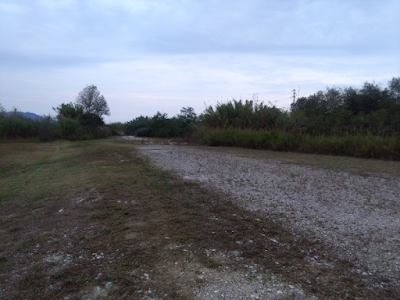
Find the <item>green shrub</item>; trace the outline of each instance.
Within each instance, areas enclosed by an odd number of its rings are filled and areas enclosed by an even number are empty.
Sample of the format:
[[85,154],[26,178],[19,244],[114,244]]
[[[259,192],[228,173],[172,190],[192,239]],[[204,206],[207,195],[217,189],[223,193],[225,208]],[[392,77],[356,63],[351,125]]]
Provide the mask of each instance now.
[[365,158],[400,160],[400,137],[385,137],[369,135],[362,135],[328,136],[322,135],[314,136],[281,131],[277,130],[261,131],[234,129],[218,129],[208,130],[205,128],[200,128],[197,137],[204,143],[211,146],[230,146],[257,149],[268,149],[278,151],[290,151],[308,153],[350,156]]

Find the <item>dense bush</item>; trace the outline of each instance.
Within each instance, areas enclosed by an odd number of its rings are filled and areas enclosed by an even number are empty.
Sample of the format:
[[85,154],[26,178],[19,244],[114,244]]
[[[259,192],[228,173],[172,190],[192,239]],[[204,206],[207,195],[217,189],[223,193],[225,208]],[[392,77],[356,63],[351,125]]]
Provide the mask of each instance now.
[[54,109],[57,113],[57,128],[61,138],[69,140],[84,140],[111,136],[112,132],[104,123],[102,117],[94,113],[85,112],[81,105],[72,103],[66,104],[63,103],[58,107]]
[[198,134],[199,139],[205,143],[212,146],[229,146],[256,149],[267,149],[279,151],[288,151],[308,153],[338,155],[369,158],[400,160],[400,137],[393,136],[389,137],[366,135],[346,135],[342,136],[334,135],[330,136],[318,135],[320,136],[289,132],[280,130],[256,131],[249,129],[208,129],[203,127],[199,129]]
[[298,132],[316,135],[326,135],[371,134],[379,136],[392,136],[400,133],[400,78],[393,78],[389,83],[387,88],[383,89],[374,83],[370,83],[366,82],[360,90],[352,87],[343,89],[337,88],[327,88],[326,92],[320,91],[308,97],[299,98],[292,104],[289,121],[285,128]]
[[152,117],[139,117],[125,124],[125,134],[150,137],[176,137],[190,134],[196,137],[198,141],[215,146],[229,146],[286,151],[298,151],[302,152],[352,156],[369,158],[400,159],[400,78],[393,78],[389,83],[387,88],[381,88],[378,84],[365,82],[361,89],[352,87],[344,88],[329,88],[306,97],[299,98],[293,102],[289,110],[280,109],[273,105],[267,105],[257,100],[232,100],[225,103],[221,102],[214,107],[208,106],[198,119],[192,108],[182,108],[180,115],[169,119],[166,114],[158,113]]
[[172,118],[168,118],[167,114],[158,112],[152,117],[139,117],[129,122],[125,123],[125,134],[143,137],[160,137],[164,138],[179,137],[184,137],[192,134],[195,128],[195,124],[198,122],[196,114],[194,112],[193,107],[181,108],[181,114]]
[[245,102],[233,100],[225,103],[218,103],[215,108],[209,106],[200,117],[202,124],[197,133],[198,138],[206,144],[217,146],[229,146],[302,152],[352,156],[359,157],[393,159],[400,160],[400,78],[393,78],[385,89],[374,83],[365,82],[361,89],[351,88],[329,88],[325,91],[320,91],[307,97],[300,98],[292,103],[290,111],[285,111],[278,108],[247,100]]
[[56,119],[50,116],[44,116],[37,120],[26,117],[15,109],[13,113],[7,113],[3,110],[0,110],[0,139],[30,139],[44,141],[49,141],[61,138],[69,140],[76,140],[100,138],[104,138],[112,135],[111,129],[107,126],[105,126],[103,120],[94,114],[84,113],[80,108],[76,107],[72,104],[63,104],[56,109],[59,113]]
[[22,114],[15,110],[10,114],[5,113],[4,108],[0,112],[0,139],[15,139],[19,138],[28,139],[35,139],[43,141],[48,141],[53,140],[57,138],[57,133],[56,126],[55,122],[53,118],[49,116],[44,117],[39,120],[34,120],[30,118],[25,118]]
[[264,130],[283,128],[288,121],[289,113],[274,106],[263,105],[265,104],[263,102],[259,103],[247,100],[244,102],[233,99],[232,101],[228,101],[225,103],[218,103],[215,108],[215,109],[210,105],[200,117],[201,122],[207,127],[216,128],[236,128],[245,129]]
[[125,130],[125,125],[121,122],[115,122],[107,125],[111,133],[111,135],[116,136],[123,135]]
[[361,89],[351,88],[328,88],[324,91],[320,91],[307,97],[300,98],[292,103],[290,111],[285,111],[274,106],[247,100],[243,101],[234,99],[225,103],[217,103],[216,107],[209,106],[200,117],[202,124],[209,128],[226,128],[264,130],[272,130],[277,129],[285,131],[315,135],[354,135],[365,134],[381,136],[391,136],[400,133],[400,78],[393,78],[385,89],[374,83],[365,82]]

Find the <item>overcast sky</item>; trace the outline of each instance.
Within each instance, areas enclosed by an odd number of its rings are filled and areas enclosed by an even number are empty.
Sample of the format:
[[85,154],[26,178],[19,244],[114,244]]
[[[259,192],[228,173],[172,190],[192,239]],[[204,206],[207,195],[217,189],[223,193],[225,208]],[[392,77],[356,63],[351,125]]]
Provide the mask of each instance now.
[[110,0],[106,1],[58,0],[37,1],[33,0],[0,0],[0,104],[8,110],[15,108],[40,114],[54,114],[52,108],[64,103],[75,102],[77,95],[87,85],[95,84],[107,101],[112,115],[105,118],[106,122],[128,121],[141,115],[152,116],[158,111],[174,116],[184,107],[192,106],[198,114],[204,111],[205,106],[232,99],[252,99],[256,93],[260,101],[270,102],[281,108],[290,106],[291,89],[300,89],[300,96],[306,96],[328,87],[361,86],[366,81],[379,83],[385,88],[392,77],[400,77],[400,0],[328,0],[324,1],[260,0],[150,0],[136,1]]

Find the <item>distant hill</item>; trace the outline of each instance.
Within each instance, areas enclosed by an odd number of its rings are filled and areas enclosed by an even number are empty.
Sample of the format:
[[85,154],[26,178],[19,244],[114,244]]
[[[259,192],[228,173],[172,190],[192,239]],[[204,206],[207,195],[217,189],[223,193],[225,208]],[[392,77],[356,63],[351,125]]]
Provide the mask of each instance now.
[[[17,111],[17,114],[23,116],[21,117],[32,119],[36,121],[40,121],[44,119],[43,117],[38,115],[34,113],[28,112],[23,112]],[[8,116],[14,114],[14,112],[6,112],[7,117]]]

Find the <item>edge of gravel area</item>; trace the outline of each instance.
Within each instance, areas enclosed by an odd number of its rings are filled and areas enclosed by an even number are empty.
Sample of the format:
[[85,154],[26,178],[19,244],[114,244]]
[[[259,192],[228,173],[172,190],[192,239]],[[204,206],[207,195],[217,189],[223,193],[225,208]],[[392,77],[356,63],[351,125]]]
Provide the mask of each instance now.
[[397,177],[400,176],[400,161],[396,161],[372,159],[359,158],[343,156],[338,156],[317,154],[313,154],[294,152],[287,152],[268,150],[262,150],[228,147],[193,146],[188,146],[212,152],[234,155],[234,156],[240,157],[269,160],[278,161],[285,164],[285,163],[301,165],[338,171],[342,171],[363,176],[373,176],[382,177],[393,176]]
[[248,210],[258,212],[264,217],[274,218],[283,223],[295,234],[313,239],[317,243],[322,243],[328,252],[323,254],[312,250],[307,256],[311,264],[331,266],[321,258],[332,255],[343,261],[351,262],[352,272],[360,274],[363,282],[367,282],[375,289],[384,289],[390,286],[399,291],[400,245],[398,234],[400,230],[400,208],[398,196],[400,192],[400,184],[394,174],[387,176],[377,173],[369,175],[355,173],[333,168],[321,168],[317,166],[284,162],[274,159],[267,159],[240,157],[220,149],[214,151],[204,147],[150,146],[145,145],[136,147],[158,166],[175,172],[187,180],[195,180],[233,197],[236,204]]

